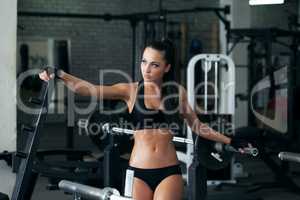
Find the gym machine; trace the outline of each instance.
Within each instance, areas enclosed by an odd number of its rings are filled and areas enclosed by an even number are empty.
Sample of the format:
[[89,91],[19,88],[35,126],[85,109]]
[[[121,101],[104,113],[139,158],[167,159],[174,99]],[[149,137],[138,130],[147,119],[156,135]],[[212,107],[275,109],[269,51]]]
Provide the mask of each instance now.
[[[119,158],[119,154],[114,152],[118,152],[114,142],[108,142],[106,154],[94,161],[85,161],[83,156],[91,156],[91,152],[74,150],[70,149],[45,150],[39,149],[40,138],[42,133],[42,128],[47,115],[48,107],[47,103],[48,95],[51,95],[51,87],[49,87],[49,82],[40,81],[42,85],[40,94],[36,97],[32,97],[30,101],[32,105],[37,112],[34,116],[30,125],[23,126],[22,133],[27,135],[26,148],[22,151],[16,152],[14,157],[19,159],[12,159],[15,160],[19,160],[20,164],[18,169],[16,169],[17,173],[16,183],[13,191],[12,198],[14,200],[30,200],[34,190],[36,182],[39,176],[43,176],[47,177],[52,181],[48,188],[49,190],[58,189],[58,181],[65,179],[82,183],[91,184],[100,187],[104,184],[116,186],[115,184],[120,182],[118,179],[114,181],[112,177],[121,177],[117,172],[111,177],[106,175],[106,170],[113,170],[109,167],[121,166],[119,162],[115,162],[114,158]],[[57,155],[62,156],[62,155],[66,156],[67,160],[58,160],[48,159],[48,157]],[[3,158],[7,158],[6,153]],[[127,159],[124,163],[128,163]],[[117,186],[120,188],[123,186]],[[102,179],[106,177],[105,180]]]
[[[188,100],[193,109],[198,113],[200,120],[208,124],[217,131],[229,135],[233,135],[234,127],[233,123],[234,115],[235,101],[234,97],[235,93],[235,67],[233,61],[227,56],[219,54],[197,54],[189,62],[187,76],[187,90]],[[189,187],[189,200],[206,199],[207,184],[234,183],[236,182],[232,174],[232,168],[234,160],[233,156],[227,151],[216,152],[211,146],[215,146],[214,142],[207,141],[192,133],[191,129],[188,127],[187,136],[188,139],[195,141],[195,147],[187,146],[187,151],[178,153],[178,158],[186,164],[187,172],[187,179]],[[210,174],[218,174],[220,177],[213,177],[213,181],[209,182],[209,170],[215,170]],[[196,73],[196,67],[201,69]]]
[[247,43],[248,57],[248,63],[246,67],[248,71],[248,89],[247,94],[240,94],[238,95],[248,102],[248,127],[243,127],[239,129],[240,134],[246,135],[257,143],[260,151],[260,158],[274,173],[276,180],[275,182],[261,183],[255,183],[253,188],[248,191],[254,191],[265,188],[286,187],[292,191],[299,192],[299,187],[288,174],[289,170],[289,163],[278,160],[277,154],[282,151],[293,152],[299,152],[299,147],[299,105],[295,102],[299,102],[299,91],[300,85],[298,80],[300,76],[299,65],[299,56],[300,32],[296,30],[288,30],[277,28],[255,28],[251,29],[231,29],[228,44],[229,48],[227,53],[231,53],[238,43]]
[[35,183],[38,175],[34,170],[35,157],[37,152],[37,148],[39,144],[39,131],[40,133],[42,123],[40,122],[45,120],[47,109],[47,96],[49,87],[47,82],[44,82],[40,94],[37,98],[33,98],[29,101],[34,104],[36,109],[39,111],[36,117],[33,121],[32,126],[23,126],[23,133],[28,135],[25,149],[21,152],[16,152],[17,157],[21,158],[20,164],[19,168],[17,172],[17,177],[12,196],[12,200],[30,199],[31,195],[33,191]]

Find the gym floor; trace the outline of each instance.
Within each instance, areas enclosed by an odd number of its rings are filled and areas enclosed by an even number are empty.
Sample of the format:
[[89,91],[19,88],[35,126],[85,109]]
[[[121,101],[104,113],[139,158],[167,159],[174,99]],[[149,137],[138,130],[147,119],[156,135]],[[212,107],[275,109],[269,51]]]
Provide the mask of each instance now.
[[[275,188],[273,184],[271,188],[265,187],[263,186],[269,186],[266,184],[262,184],[262,189],[252,192],[249,190],[257,188],[256,183],[274,183],[274,175],[270,169],[260,160],[257,158],[255,159],[243,156],[238,156],[235,160],[243,164],[244,171],[248,176],[244,178],[240,178],[237,184],[231,185],[224,185],[221,187],[209,186],[207,200],[234,200],[232,199],[241,200],[300,200],[300,195],[292,192],[286,187],[281,186]],[[66,137],[65,137],[63,124],[56,124],[52,123],[47,125],[43,129],[43,136],[41,140],[40,148],[60,148],[64,146]],[[62,191],[50,191],[46,189],[48,179],[44,177],[39,177],[36,187],[33,194],[32,200],[39,200],[41,199],[46,200],[50,199],[71,200],[73,196],[64,194]],[[75,146],[80,149],[92,150],[93,151],[98,151],[96,147],[90,142],[88,137],[78,136],[75,139]],[[300,165],[291,163],[291,175],[296,183],[300,186]]]

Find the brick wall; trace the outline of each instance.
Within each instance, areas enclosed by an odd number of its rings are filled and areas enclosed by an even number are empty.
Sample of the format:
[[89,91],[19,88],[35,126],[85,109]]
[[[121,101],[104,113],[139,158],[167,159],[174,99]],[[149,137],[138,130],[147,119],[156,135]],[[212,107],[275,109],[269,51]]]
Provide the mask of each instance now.
[[[98,73],[94,73],[96,69],[119,69],[131,74],[132,64],[131,58],[132,52],[132,34],[130,26],[127,21],[114,21],[106,22],[102,20],[86,19],[54,18],[26,17],[18,17],[18,22],[24,29],[18,29],[18,40],[20,41],[26,37],[69,39],[71,42],[71,62],[70,73],[76,75],[92,82],[99,82]],[[110,13],[113,14],[119,14],[139,12],[156,11],[158,8],[158,1],[150,0],[84,0],[20,0],[18,3],[18,11],[55,12],[63,13],[100,14]],[[203,47],[205,52],[210,52],[212,49],[212,36],[211,32],[213,24],[219,21],[213,12],[204,12],[193,14],[182,14],[174,16],[169,16],[168,19],[174,21],[186,21],[188,25],[188,39],[197,38],[203,41]],[[181,9],[197,7],[206,7],[210,6],[214,7],[218,7],[218,0],[203,1],[195,0],[169,0],[163,2],[163,7],[167,9]],[[104,82],[109,83],[119,82],[118,78],[111,76],[105,78]],[[137,51],[139,52],[142,47],[141,43],[137,43]],[[142,36],[140,35],[142,25],[138,27],[138,36]]]

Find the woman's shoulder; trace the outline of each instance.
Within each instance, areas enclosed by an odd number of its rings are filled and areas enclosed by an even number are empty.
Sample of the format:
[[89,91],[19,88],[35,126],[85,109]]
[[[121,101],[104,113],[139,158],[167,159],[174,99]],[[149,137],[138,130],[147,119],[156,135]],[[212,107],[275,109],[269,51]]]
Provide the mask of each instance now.
[[120,89],[127,94],[127,98],[124,99],[128,107],[129,112],[130,114],[133,108],[133,104],[134,105],[137,94],[137,90],[139,82],[131,82],[129,83],[119,83],[117,84]]

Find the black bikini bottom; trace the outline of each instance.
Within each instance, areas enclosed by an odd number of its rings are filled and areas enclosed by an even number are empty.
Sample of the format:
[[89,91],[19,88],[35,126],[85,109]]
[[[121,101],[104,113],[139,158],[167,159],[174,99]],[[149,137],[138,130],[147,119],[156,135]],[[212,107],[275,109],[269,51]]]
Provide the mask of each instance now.
[[144,181],[152,190],[154,192],[156,188],[162,180],[168,177],[169,176],[179,174],[177,175],[182,175],[180,165],[172,165],[174,166],[170,166],[161,168],[149,169],[145,169],[137,168],[129,166],[128,169],[133,170],[134,172],[134,177],[138,178]]

